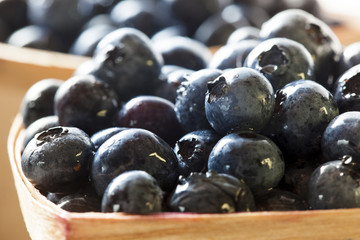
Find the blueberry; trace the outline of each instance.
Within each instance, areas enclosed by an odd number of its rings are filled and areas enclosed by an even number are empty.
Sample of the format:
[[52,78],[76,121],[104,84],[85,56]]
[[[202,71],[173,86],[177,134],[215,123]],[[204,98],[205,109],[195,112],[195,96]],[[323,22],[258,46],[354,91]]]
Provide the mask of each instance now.
[[321,141],[321,150],[324,157],[326,161],[331,161],[339,159],[345,155],[349,155],[355,158],[360,158],[359,148],[360,144],[360,111],[350,111],[341,114],[335,117],[328,125],[324,131]]
[[260,35],[261,39],[266,39],[278,37],[283,37],[291,39],[303,44],[313,57],[314,63],[315,76],[317,81],[328,89],[332,88],[333,83],[336,79],[337,67],[342,50],[342,46],[339,40],[330,27],[323,21],[309,13],[299,9],[288,9],[277,14],[264,23],[261,28]]
[[290,156],[307,156],[315,154],[320,151],[320,144],[322,135],[330,121],[338,115],[338,108],[335,100],[330,92],[320,84],[310,80],[297,80],[286,85],[276,93],[276,103],[273,116],[269,124],[262,133],[276,142],[285,155]]
[[178,36],[188,36],[188,34],[186,30],[186,27],[182,24],[177,23],[176,25],[173,25],[163,28],[154,34],[151,38],[151,39],[153,42],[160,41],[167,38]]
[[257,40],[257,42],[260,38],[260,29],[256,27],[250,26],[245,26],[237,29],[233,32],[230,35],[227,40],[226,44],[231,44],[241,42],[244,40]]
[[[84,24],[81,30],[83,31],[87,29],[91,28],[97,25],[102,25],[116,27],[114,22],[111,19],[109,14],[107,13],[101,13],[103,14],[99,14],[92,17]],[[85,1],[90,1],[88,0],[83,0]],[[107,0],[103,0],[105,1]]]
[[78,6],[78,1],[68,0],[46,0],[42,1],[34,0],[28,0],[28,17],[30,24],[38,25],[44,27],[51,29],[65,42],[70,44],[83,25],[88,19],[80,13]]
[[141,31],[150,37],[162,28],[163,28],[166,23],[167,22],[163,22],[161,17],[163,13],[159,13],[160,10],[157,5],[159,1],[146,1],[122,0],[117,3],[111,10],[109,14],[113,22],[119,27],[130,27],[135,28]]
[[201,24],[203,22],[215,13],[221,10],[224,4],[224,2],[220,0],[171,0],[167,2],[169,2],[170,6],[170,13],[177,19],[186,26],[189,35],[192,35]]
[[181,70],[194,71],[177,65],[163,65],[161,69],[161,74],[160,78],[162,79],[166,79],[168,76],[170,74],[178,70]]
[[[96,193],[92,186],[89,184],[87,185],[81,189],[73,193],[67,194],[62,196],[55,202],[57,206],[64,210],[71,212],[100,212],[101,210],[101,199]],[[48,194],[48,198],[52,196]]]
[[227,44],[219,48],[214,54],[209,64],[208,68],[215,68],[223,70],[240,67],[242,67],[245,60],[248,55],[259,43],[257,40],[244,40],[236,43],[231,44]]
[[48,116],[40,118],[32,123],[25,129],[23,141],[22,146],[22,151],[34,136],[35,138],[35,135],[52,127],[60,126],[59,125],[58,117],[54,115],[49,115],[51,116]]
[[337,80],[334,85],[333,93],[340,112],[341,113],[349,111],[360,111],[360,64],[352,67],[344,72]]
[[20,108],[20,112],[22,116],[25,127],[28,127],[31,123],[40,118],[47,116],[54,115],[54,97],[57,90],[62,85],[63,81],[56,79],[52,79],[43,79],[37,82],[30,87],[26,92],[22,100]]
[[195,70],[199,70],[205,68],[208,64],[212,56],[210,50],[201,42],[192,38],[183,36],[174,36],[168,38],[162,39],[154,42],[154,47],[162,56],[164,60],[164,64],[169,65],[177,65],[188,69]]
[[324,209],[347,208],[356,208],[360,206],[359,187],[359,182],[360,174],[358,165],[359,165],[358,159],[355,159],[348,155],[346,155],[340,159],[342,160],[334,160],[324,163],[315,170],[311,176],[308,187],[308,202],[311,209]]
[[4,0],[0,1],[0,15],[1,20],[5,22],[9,32],[12,32],[23,27],[24,27],[29,24],[28,19],[27,11],[28,9],[28,1],[26,0]]
[[46,193],[46,196],[47,200],[48,200],[56,204],[57,204],[58,201],[63,197],[68,195],[68,193],[57,193],[50,192]]
[[11,34],[6,41],[8,44],[19,47],[25,47],[38,49],[56,51],[63,52],[67,52],[67,47],[65,43],[58,37],[56,33],[50,29],[37,25],[27,25],[11,33]]
[[186,80],[187,81],[183,81],[177,92],[177,96],[175,104],[175,110],[177,118],[183,128],[186,132],[195,131],[193,130],[212,129],[206,117],[205,112],[205,106],[204,100],[208,82],[212,81],[221,75],[222,71],[215,69],[203,69],[185,76]]
[[134,170],[142,170],[147,172],[157,180],[161,188],[166,192],[171,191],[176,185],[179,173],[178,172],[177,160],[172,148],[163,140],[150,131],[143,129],[138,129],[134,128],[132,129],[124,130],[110,138],[101,145],[95,154],[91,169],[91,178],[93,181],[96,191],[100,197],[102,196],[108,184],[117,176],[125,171]]
[[116,94],[110,86],[91,75],[78,75],[70,78],[60,87],[56,93],[54,102],[55,114],[58,116],[60,125],[67,126],[78,127],[90,135],[104,128],[111,127],[116,123],[117,115],[120,105]]
[[108,139],[118,133],[122,131],[127,129],[128,128],[118,127],[111,127],[109,128],[105,128],[101,130],[100,130],[92,135],[91,136],[91,140],[94,146],[95,151]]
[[243,13],[241,7],[235,4],[230,4],[226,6],[219,12],[214,14],[208,18],[203,22],[201,24],[194,33],[193,38],[203,43],[208,46],[217,46],[226,44],[228,37],[237,29],[241,27],[248,26],[249,22]]
[[270,16],[272,16],[282,11],[289,9],[294,9],[294,8],[303,10],[317,16],[319,15],[319,4],[317,1],[309,0],[290,1],[286,0],[269,0],[267,1],[259,1],[257,2],[258,6],[266,10]]
[[94,75],[94,74],[97,70],[97,65],[93,58],[89,58],[77,66],[74,71],[72,75],[72,76],[81,75]]
[[25,175],[34,186],[41,191],[48,192],[72,192],[88,180],[89,168],[94,155],[93,146],[88,135],[80,129],[71,127],[54,127],[42,132],[38,134],[29,142],[24,150],[21,160],[22,169]]
[[313,172],[322,162],[320,156],[308,156],[310,157],[303,158],[287,159],[285,169],[284,177],[280,183],[280,188],[287,190],[292,192],[298,196],[302,199],[307,199],[308,186],[308,182]]
[[113,31],[108,34],[98,43],[93,56],[94,64],[92,72],[96,76],[103,81],[109,84],[116,92],[121,101],[127,101],[133,97],[139,95],[152,93],[159,81],[159,77],[163,63],[163,58],[154,48],[149,38],[143,33],[137,29],[124,27]]
[[252,68],[264,75],[271,83],[275,92],[276,91],[286,85],[286,84],[296,80],[303,79],[315,80],[314,67],[314,63],[311,55],[307,49],[301,44],[295,41],[285,38],[272,38],[259,43],[248,55],[243,66]]
[[72,54],[92,57],[96,47],[100,40],[105,36],[116,29],[114,26],[105,24],[98,24],[87,28],[83,30],[79,33],[74,41],[71,45],[69,51],[70,54]]
[[212,149],[217,142],[221,137],[213,130],[198,130],[196,131],[190,132],[185,135],[178,140],[175,145],[174,150],[177,157],[179,168],[180,175],[187,176],[192,172],[207,172],[207,166],[208,158]]
[[66,196],[62,198],[58,201],[57,206],[64,210],[71,212],[100,212],[100,200],[97,196],[95,197],[91,197],[87,195],[77,193],[73,193]]
[[2,19],[0,19],[0,42],[5,42],[9,37],[12,32],[10,30],[6,22]]
[[170,146],[174,146],[175,142],[184,134],[184,132],[179,123],[175,112],[175,107],[173,103],[163,98],[155,96],[146,96],[145,95],[141,96],[135,97],[123,105],[119,112],[118,117],[117,125],[121,127],[134,128],[141,128],[146,129],[154,133],[161,138],[167,142]]
[[275,105],[273,89],[269,81],[262,75],[253,69],[247,68],[235,68],[225,72],[213,81],[208,83],[208,91],[206,92],[205,105],[206,118],[214,129],[220,134],[224,134],[231,131],[240,130],[252,130],[258,132],[265,126],[270,119]]
[[270,17],[267,11],[262,7],[261,7],[259,2],[257,2],[249,0],[235,0],[234,2],[240,9],[242,13],[248,21],[249,22],[249,26],[252,26],[257,28],[261,28],[262,24],[270,18]]
[[87,17],[95,17],[101,15],[106,14],[121,0],[95,0],[97,1],[89,0],[78,0],[78,10],[82,16]]
[[[177,92],[178,88],[180,87],[182,82],[186,81],[188,75],[194,72],[194,70],[187,69],[179,66],[173,65],[165,65],[162,69],[162,77],[161,75],[162,82],[158,87],[155,92],[154,95],[164,98],[174,103],[176,102]],[[171,71],[170,68],[175,68]]]
[[339,65],[339,69],[338,76],[341,76],[344,72],[353,67],[356,65],[360,64],[360,40],[359,42],[355,42],[348,45],[344,47],[343,51],[341,55]]
[[266,137],[253,132],[238,132],[226,135],[217,142],[210,154],[208,161],[208,169],[216,171],[219,173],[226,173],[244,180],[251,190],[256,195],[262,195],[270,188],[276,187],[284,175],[285,166],[283,156],[280,150],[275,143]]
[[270,189],[265,195],[261,197],[256,199],[256,206],[258,211],[293,211],[306,210],[309,208],[308,207],[305,201],[297,195],[291,192],[285,190],[275,189]]
[[206,173],[208,174],[198,173],[193,173],[186,178],[180,178],[180,182],[168,200],[168,204],[171,210],[181,212],[213,213],[228,213],[240,211],[242,212],[246,212],[255,210],[254,198],[247,185],[242,181],[236,178],[226,174],[217,174],[213,172]]
[[144,171],[136,170],[128,171],[121,174],[112,180],[106,189],[102,201],[101,208],[102,212],[123,212],[133,214],[147,214],[161,212],[162,208],[163,193],[156,180],[151,175]]

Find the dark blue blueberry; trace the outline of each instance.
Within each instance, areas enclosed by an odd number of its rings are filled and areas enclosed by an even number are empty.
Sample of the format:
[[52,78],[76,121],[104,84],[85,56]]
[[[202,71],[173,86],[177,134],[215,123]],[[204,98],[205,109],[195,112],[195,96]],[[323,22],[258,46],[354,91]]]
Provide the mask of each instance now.
[[158,5],[160,1],[153,1],[149,0],[145,1],[129,0],[122,0],[117,3],[111,10],[109,14],[113,22],[119,27],[130,27],[135,28],[141,31],[150,37],[161,29],[166,26],[167,22],[163,21],[162,16],[165,15],[165,12],[160,12],[160,9]]
[[120,0],[95,0],[97,1],[91,0],[78,0],[78,10],[81,14],[82,16],[89,17],[95,17],[100,15],[107,14]]
[[178,161],[180,175],[187,176],[192,172],[207,172],[208,158],[212,149],[217,142],[221,137],[213,130],[198,130],[186,134],[180,139],[175,143],[174,151],[177,157]]
[[[73,193],[63,195],[58,193],[58,199],[56,199],[56,194],[48,194],[47,197],[49,200],[53,200],[56,205],[64,210],[71,212],[101,212],[101,199],[96,193],[93,187],[89,183],[79,190]],[[55,197],[55,199],[51,199],[51,196]]]
[[34,0],[27,1],[28,5],[28,9],[27,13],[28,15],[29,23],[51,29],[68,45],[70,45],[80,30],[84,23],[88,20],[89,16],[85,16],[80,13],[78,6],[78,1],[68,0],[46,0],[42,1]]
[[237,5],[240,9],[242,13],[248,21],[249,22],[249,26],[252,26],[260,29],[263,23],[269,19],[270,18],[269,14],[264,8],[259,5],[262,3],[249,0],[234,0],[235,5]]
[[[116,27],[112,20],[111,19],[109,14],[105,13],[97,15],[96,15],[91,18],[83,25],[82,30],[83,31],[87,29],[91,28],[97,25],[103,25]],[[90,1],[88,0],[83,0],[86,1]]]
[[285,38],[272,38],[259,43],[248,55],[243,66],[252,68],[264,75],[271,83],[275,92],[276,91],[286,85],[286,84],[296,80],[303,79],[315,80],[314,67],[314,63],[311,55],[307,49],[301,44],[295,41]]
[[320,152],[320,144],[322,135],[325,129],[331,120],[338,115],[338,108],[332,94],[324,87],[318,83],[310,80],[297,80],[286,85],[276,93],[276,103],[273,116],[268,126],[264,129],[263,134],[274,140],[282,150],[285,155],[290,156],[308,156]]
[[310,178],[312,173],[322,162],[320,156],[311,156],[304,158],[300,158],[294,157],[294,159],[286,159],[286,163],[284,177],[280,183],[280,188],[288,190],[299,196],[299,197],[303,199],[307,199],[308,186],[308,182]]
[[359,166],[359,162],[350,156],[345,156],[340,160],[334,160],[324,163],[315,170],[311,176],[308,187],[308,203],[311,209],[325,209],[348,208],[356,208],[360,207],[359,183],[360,177]]
[[60,126],[59,125],[58,117],[54,115],[49,115],[51,116],[42,117],[35,121],[31,124],[25,129],[23,141],[22,145],[22,149],[24,149],[29,142],[36,134],[46,130],[52,127]]
[[82,194],[77,193],[73,193],[66,196],[65,196],[58,201],[57,206],[64,210],[71,212],[100,212],[100,208],[101,202],[98,196],[94,197]]
[[47,200],[48,200],[56,204],[57,204],[58,201],[63,197],[69,194],[67,193],[56,193],[50,192],[46,194],[46,196]]
[[339,109],[340,114],[341,113],[349,111],[360,111],[360,64],[352,67],[344,72],[337,80],[334,85],[333,93]]
[[123,105],[119,112],[118,117],[117,125],[121,127],[134,128],[141,128],[146,129],[154,133],[161,138],[167,142],[170,146],[174,146],[175,142],[182,136],[183,136],[184,132],[177,119],[175,111],[175,107],[173,103],[163,98],[155,96],[146,96],[145,95],[141,96],[135,97]]
[[179,212],[215,213],[247,212],[256,210],[253,195],[248,186],[242,181],[232,176],[225,174],[218,174],[214,172],[209,172],[205,174],[201,173],[193,173],[186,178],[180,178],[180,182],[170,197],[169,196],[168,204],[171,210]]
[[94,75],[94,74],[97,70],[97,65],[93,59],[94,58],[89,58],[77,66],[74,71],[72,76],[79,75]]
[[342,50],[342,46],[339,40],[330,27],[323,21],[309,13],[299,9],[288,9],[277,14],[264,23],[261,28],[260,35],[261,39],[268,39],[278,37],[283,37],[291,39],[303,44],[313,57],[315,66],[314,65],[315,76],[317,81],[328,89],[332,88],[333,83],[336,79],[337,67]]
[[226,173],[244,180],[251,190],[256,195],[262,195],[269,189],[277,186],[284,175],[285,165],[282,153],[275,143],[266,137],[252,132],[239,132],[229,134],[220,139],[214,147],[209,157],[208,164],[208,169],[216,171],[219,173]]
[[188,34],[192,35],[201,24],[202,23],[211,16],[222,9],[225,3],[224,1],[220,0],[171,0],[167,1],[170,5],[170,11],[171,15],[175,17],[178,21],[186,26]]
[[92,142],[87,134],[78,128],[68,127],[54,127],[42,132],[38,134],[29,142],[24,150],[21,161],[22,170],[30,182],[38,189],[45,192],[73,192],[84,183],[88,181],[89,169],[91,163],[94,155]]
[[175,110],[178,120],[185,131],[188,132],[196,130],[211,129],[211,127],[206,117],[205,112],[205,106],[204,100],[208,82],[212,81],[221,75],[222,71],[215,69],[203,69],[185,76],[186,80],[187,81],[183,81],[177,92],[177,96],[175,104]]
[[224,70],[233,68],[242,67],[245,60],[248,55],[259,43],[257,40],[244,40],[239,42],[231,44],[227,44],[219,48],[214,54],[210,62],[208,67],[211,68],[215,68]]
[[91,57],[93,54],[97,45],[102,38],[108,34],[116,29],[114,26],[105,24],[98,24],[87,28],[80,32],[77,36],[75,40],[72,44],[69,50],[69,53],[72,54]]
[[271,189],[263,196],[255,199],[256,203],[257,210],[260,211],[292,211],[307,210],[308,208],[306,201],[297,195],[291,192],[285,190],[275,189]]
[[67,52],[67,47],[65,43],[55,34],[53,30],[48,28],[37,25],[27,25],[11,33],[11,34],[6,41],[8,44],[19,47],[25,47],[38,49],[56,51],[63,52]]
[[177,102],[176,101],[177,93],[178,89],[181,85],[182,82],[186,81],[188,75],[194,72],[194,70],[187,69],[179,66],[173,65],[165,65],[162,70],[161,80],[162,80],[161,84],[159,85],[154,94],[154,95],[165,98],[173,103]]
[[[255,2],[259,7],[263,9],[271,16],[272,16],[282,11],[289,9],[301,9],[314,15],[317,16],[319,15],[319,5],[318,1],[308,0],[289,1],[287,0],[269,0],[265,1],[257,1]],[[254,3],[254,1],[251,2]],[[244,0],[239,0],[242,1]]]
[[253,69],[247,68],[236,68],[224,72],[223,74],[213,81],[208,83],[208,91],[206,92],[205,105],[206,117],[211,125],[218,133],[223,134],[236,130],[253,130],[257,132],[261,131],[271,118],[275,103],[274,93],[270,82],[262,75]]
[[144,171],[136,170],[128,171],[121,174],[112,180],[106,189],[102,198],[101,209],[102,212],[123,212],[133,214],[147,214],[161,212],[162,208],[163,193],[156,180],[151,175]]
[[339,159],[345,155],[349,155],[355,158],[360,158],[360,154],[359,150],[360,144],[360,111],[350,111],[341,114],[336,117],[329,123],[324,132],[321,141],[321,147],[322,153],[326,161],[330,161]]
[[103,81],[109,84],[116,92],[121,101],[127,101],[133,97],[139,95],[152,93],[160,82],[159,77],[163,63],[162,55],[155,51],[149,38],[142,32],[133,28],[128,28],[124,27],[111,32],[104,37],[98,44],[95,50],[93,58],[95,63],[92,70],[93,74]]
[[12,32],[10,30],[6,22],[2,19],[0,19],[0,42],[5,42],[8,38]]
[[154,43],[155,50],[161,54],[164,60],[164,64],[169,65],[177,65],[188,69],[195,70],[199,70],[207,67],[212,55],[209,49],[201,42],[192,38],[183,36],[174,36],[168,38],[162,39],[155,42]]
[[193,38],[203,43],[208,46],[218,46],[226,44],[228,37],[238,28],[250,25],[247,19],[243,13],[242,8],[235,4],[229,4],[221,11],[212,15],[203,22],[201,24],[194,33]]
[[95,133],[91,136],[91,140],[94,146],[95,151],[108,139],[118,133],[122,131],[127,129],[128,128],[116,127],[109,127],[111,128],[106,128],[99,131]]
[[147,172],[157,180],[161,188],[167,192],[172,190],[175,186],[179,175],[176,156],[171,147],[163,140],[150,131],[143,129],[134,129],[124,130],[110,138],[101,145],[97,151],[94,158],[91,169],[91,178],[94,184],[97,193],[102,196],[106,188],[111,181],[121,173],[131,170],[142,170]]
[[9,32],[12,32],[25,26],[29,24],[28,19],[27,11],[28,9],[28,1],[26,0],[4,0],[0,1],[0,16],[1,21],[4,21]]
[[25,127],[27,127],[33,122],[40,118],[47,116],[54,115],[54,98],[55,94],[58,89],[63,83],[63,81],[56,79],[44,79],[37,82],[30,87],[25,94],[22,100],[20,108],[20,112],[22,116]]
[[236,29],[228,38],[226,44],[231,44],[241,42],[244,40],[256,40],[258,41],[260,37],[260,29],[256,27],[250,26],[246,26]]
[[176,36],[188,36],[185,26],[181,24],[177,23],[176,25],[169,26],[164,28],[160,30],[151,37],[151,39],[153,42],[160,41],[164,39]]
[[118,111],[120,107],[116,93],[113,90],[110,86],[91,75],[78,75],[70,78],[61,85],[56,93],[54,102],[55,114],[58,116],[60,125],[78,127],[90,135],[102,129],[113,126],[116,122]]
[[356,65],[360,64],[360,40],[359,42],[355,42],[348,45],[344,47],[343,51],[340,58],[338,75],[339,77],[348,70]]

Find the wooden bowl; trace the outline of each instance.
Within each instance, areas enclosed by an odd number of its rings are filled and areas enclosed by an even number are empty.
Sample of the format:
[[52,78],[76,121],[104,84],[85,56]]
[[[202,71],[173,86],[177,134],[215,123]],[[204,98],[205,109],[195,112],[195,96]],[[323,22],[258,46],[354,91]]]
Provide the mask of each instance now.
[[[262,212],[219,214],[163,213],[148,215],[131,215],[120,213],[99,213],[95,212],[81,213],[73,213],[62,210],[43,196],[25,177],[21,168],[21,146],[24,135],[24,130],[21,116],[17,115],[12,125],[8,138],[8,154],[21,209],[27,229],[32,239],[92,239],[96,240],[109,239],[208,239],[220,239],[279,240],[290,239],[294,240],[315,239],[337,240],[342,239],[360,239],[360,209],[315,210],[283,212]],[[20,78],[28,78],[34,81],[46,77],[57,77],[65,79],[70,76],[75,67],[87,59],[42,51],[25,49],[19,49],[0,44],[1,53],[0,60],[0,77],[9,81]],[[30,83],[22,81],[21,85]]]

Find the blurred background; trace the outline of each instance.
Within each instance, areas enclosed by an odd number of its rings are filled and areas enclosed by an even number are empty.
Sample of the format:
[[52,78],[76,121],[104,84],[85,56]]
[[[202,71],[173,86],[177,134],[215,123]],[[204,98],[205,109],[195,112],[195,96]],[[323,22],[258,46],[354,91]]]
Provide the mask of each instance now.
[[[331,0],[221,0],[73,0],[0,0],[0,99],[2,116],[0,118],[0,144],[1,148],[0,175],[0,188],[2,192],[0,200],[0,239],[29,239],[21,214],[8,159],[7,148],[7,137],[13,120],[19,110],[21,100],[27,89],[36,81],[46,77],[61,77],[65,80],[71,71],[49,75],[30,72],[32,65],[26,65],[27,69],[23,69],[23,64],[15,64],[10,68],[5,62],[21,60],[46,64],[48,52],[39,53],[34,51],[19,52],[17,48],[22,47],[75,55],[90,57],[98,41],[106,34],[119,27],[135,27],[141,30],[151,38],[160,39],[167,36],[178,35],[188,36],[203,42],[207,46],[222,45],[231,32],[239,27],[248,26],[260,28],[262,23],[279,11],[290,8],[301,8],[322,19],[332,26],[344,45],[360,40],[357,11],[360,7],[360,1],[348,0],[339,1]],[[55,59],[66,61],[66,55],[59,58],[50,57],[49,63]],[[225,21],[227,16],[238,16],[230,21]],[[79,59],[74,62],[73,68],[83,60]],[[9,44],[16,48],[8,48]],[[229,4],[234,7],[228,9]]]

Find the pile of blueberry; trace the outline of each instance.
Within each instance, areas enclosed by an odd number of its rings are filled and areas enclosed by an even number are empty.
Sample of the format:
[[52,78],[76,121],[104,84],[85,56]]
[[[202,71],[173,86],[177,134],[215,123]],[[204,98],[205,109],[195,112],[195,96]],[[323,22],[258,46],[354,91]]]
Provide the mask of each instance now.
[[64,81],[56,79],[44,79],[34,84],[24,96],[21,109],[25,131],[21,163],[25,176],[47,198],[65,210],[79,212],[94,211],[145,214],[157,212],[180,212],[221,213],[255,211],[279,211],[360,207],[360,104],[360,45],[356,43],[343,47],[328,24],[311,14],[299,9],[283,10],[267,20],[254,35],[254,28],[240,28],[227,38],[227,42],[212,55],[204,43],[185,36],[172,36],[154,42],[142,31],[129,27],[118,28],[105,35],[96,46],[93,56],[76,69],[72,77]]
[[95,47],[102,37],[114,30],[121,27],[133,27],[145,33],[149,38],[160,39],[170,36],[178,35],[193,38],[207,45],[223,45],[230,33],[241,26],[249,26],[260,27],[263,22],[279,11],[290,8],[301,8],[316,15],[320,14],[317,2],[312,0],[301,0],[297,1],[285,0],[227,0],[0,0],[0,42],[5,42],[11,45],[71,53],[77,55],[92,56]]

